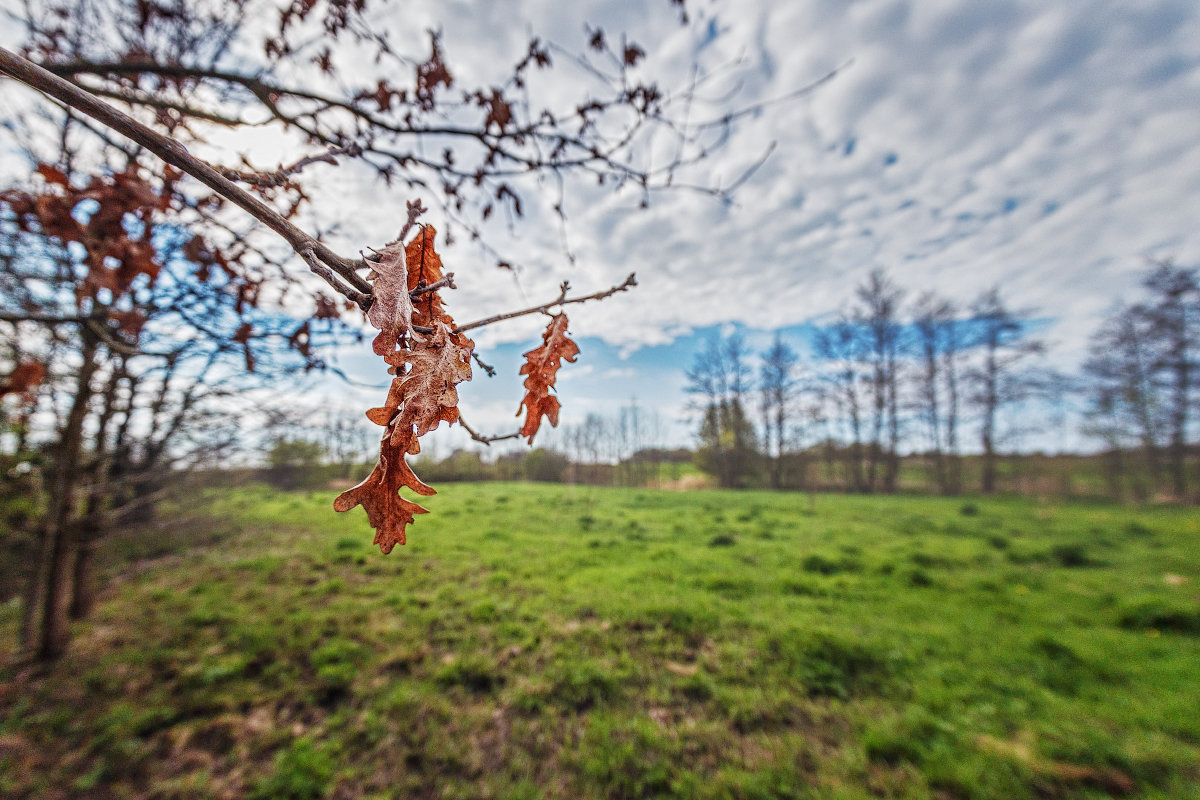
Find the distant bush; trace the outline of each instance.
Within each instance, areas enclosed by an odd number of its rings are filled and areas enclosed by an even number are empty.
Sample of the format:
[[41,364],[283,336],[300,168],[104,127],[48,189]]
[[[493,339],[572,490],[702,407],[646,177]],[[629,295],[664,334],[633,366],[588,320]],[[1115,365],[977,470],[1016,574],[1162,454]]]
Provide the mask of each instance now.
[[980,511],[979,507],[975,503],[967,502],[960,507],[960,514],[964,516],[975,516],[979,515]]

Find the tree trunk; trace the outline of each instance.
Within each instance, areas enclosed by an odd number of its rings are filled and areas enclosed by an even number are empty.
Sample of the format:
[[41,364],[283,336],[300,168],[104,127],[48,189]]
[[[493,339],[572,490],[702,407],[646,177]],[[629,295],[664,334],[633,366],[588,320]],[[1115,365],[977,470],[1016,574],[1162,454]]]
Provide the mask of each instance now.
[[900,462],[898,450],[899,436],[897,369],[894,358],[889,358],[888,369],[887,396],[888,431],[888,444],[884,488],[887,493],[893,493],[897,490]]
[[983,452],[981,491],[985,494],[993,494],[996,488],[996,459],[994,439],[996,415],[999,404],[999,395],[997,387],[998,375],[998,367],[996,357],[996,345],[994,340],[988,342],[988,351],[984,375],[985,387],[983,398],[983,417],[981,429],[981,441]]
[[995,492],[996,484],[996,459],[990,426],[984,428],[982,436],[983,449],[981,490],[985,494],[991,494]]
[[71,619],[82,620],[89,616],[95,604],[97,588],[95,573],[96,552],[103,535],[103,496],[98,490],[89,495],[87,514],[78,527],[76,539],[77,547],[72,576],[71,601],[69,612]]
[[74,511],[74,495],[79,481],[84,422],[91,395],[91,381],[96,369],[97,340],[84,328],[82,350],[83,362],[78,373],[75,395],[55,453],[53,476],[48,487],[50,503],[43,529],[40,564],[33,579],[41,585],[32,587],[27,595],[35,599],[37,609],[27,621],[29,633],[37,632],[26,640],[26,646],[36,646],[36,656],[42,660],[55,660],[65,653],[69,637],[69,593],[73,571],[71,562],[74,551],[74,532],[71,518]]
[[1186,448],[1186,435],[1188,419],[1188,408],[1191,392],[1187,349],[1181,348],[1176,367],[1176,380],[1170,449],[1170,465],[1174,498],[1181,501],[1185,499],[1187,494],[1187,486],[1185,466]]

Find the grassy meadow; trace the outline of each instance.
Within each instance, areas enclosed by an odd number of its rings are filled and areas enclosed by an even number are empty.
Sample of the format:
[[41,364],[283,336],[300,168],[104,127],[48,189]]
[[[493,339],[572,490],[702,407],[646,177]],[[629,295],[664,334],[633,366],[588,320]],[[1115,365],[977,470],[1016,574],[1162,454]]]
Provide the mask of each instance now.
[[107,581],[94,619],[79,625],[67,659],[46,672],[12,658],[19,606],[0,608],[0,796],[52,798],[868,798],[1196,798],[1200,788],[1200,511],[1096,505],[1046,505],[1033,500],[831,496],[703,491],[681,493],[525,484],[445,485],[409,533],[410,545],[381,557],[361,513],[334,515],[331,492],[283,494],[256,487],[205,494],[163,511],[159,524],[108,543]]

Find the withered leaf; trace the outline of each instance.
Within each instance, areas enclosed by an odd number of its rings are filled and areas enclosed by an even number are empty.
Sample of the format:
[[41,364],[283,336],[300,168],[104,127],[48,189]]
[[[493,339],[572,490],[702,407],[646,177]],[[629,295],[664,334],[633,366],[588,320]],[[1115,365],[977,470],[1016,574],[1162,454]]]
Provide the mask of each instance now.
[[335,499],[334,507],[337,512],[345,512],[361,504],[366,511],[369,523],[376,531],[374,542],[384,554],[390,553],[396,544],[404,545],[406,541],[406,526],[413,521],[416,514],[428,513],[427,509],[399,495],[400,487],[407,487],[422,495],[435,495],[435,490],[420,481],[405,460],[406,443],[392,444],[392,432],[389,428],[381,439],[379,460],[370,475],[358,485],[342,493]]
[[46,368],[42,363],[34,361],[20,361],[13,368],[9,375],[0,380],[0,397],[9,394],[22,394],[26,400],[31,400],[33,395],[33,388],[43,382],[46,374]]
[[[420,452],[419,437],[437,427],[442,420],[452,423],[458,419],[456,384],[471,378],[470,355],[474,345],[465,335],[453,332],[453,320],[443,311],[436,291],[423,294],[424,310],[414,315],[411,301],[407,309],[384,314],[394,327],[407,315],[407,335],[396,334],[384,351],[394,377],[384,405],[366,412],[370,421],[385,427],[378,463],[366,480],[336,498],[334,508],[341,513],[361,504],[367,513],[369,523],[376,531],[375,542],[385,554],[406,541],[406,528],[424,508],[400,496],[399,491],[405,486],[422,495],[434,495],[434,490],[419,480],[405,460],[406,454]],[[415,288],[422,279],[427,285],[441,279],[441,262],[433,248],[434,229],[426,226],[401,256],[383,251],[390,266],[400,263],[399,270],[390,270],[388,279],[400,285],[390,290],[408,299],[407,287]],[[434,333],[424,336],[411,328],[414,319],[429,318]],[[385,274],[377,268],[376,293]],[[423,279],[412,274],[419,270],[427,276]],[[402,280],[407,262],[407,278]]]
[[36,170],[48,183],[55,184],[65,187],[70,187],[70,182],[66,174],[60,169],[52,165],[45,163],[39,163]]
[[552,426],[557,426],[560,403],[550,392],[555,385],[557,373],[563,361],[574,362],[580,352],[577,344],[567,337],[568,320],[565,314],[561,313],[552,317],[543,335],[543,345],[525,353],[526,363],[521,367],[520,374],[528,375],[524,382],[526,394],[518,410],[517,417],[524,408],[527,415],[519,435],[528,437],[530,445],[540,426],[542,417],[546,418]]
[[398,241],[386,246],[380,253],[380,261],[372,267],[375,274],[372,293],[373,300],[368,313],[368,321],[380,331],[373,343],[373,350],[377,355],[386,356],[394,352],[399,342],[412,333],[413,304],[409,292],[408,277],[405,258],[405,246]]
[[438,34],[431,32],[431,54],[428,60],[418,65],[416,69],[416,86],[415,95],[421,110],[430,111],[436,107],[435,91],[439,85],[449,88],[454,81],[444,62]]
[[[434,246],[436,230],[432,225],[422,225],[417,235],[408,244],[405,249],[407,269],[408,288],[410,292],[417,289],[421,285],[431,285],[439,281],[444,277],[442,261]],[[414,306],[412,323],[426,327],[433,327],[434,323],[443,317],[447,320],[438,292],[430,292],[420,296]]]
[[[458,342],[445,322],[437,322],[433,335],[416,339],[411,350],[390,356],[389,361],[398,367],[401,359],[410,365],[406,374],[392,383],[398,400],[399,415],[394,424],[393,441],[411,436],[412,441],[436,428],[442,420],[453,424],[459,417],[456,385],[471,378],[472,374],[470,356],[474,343],[460,336]],[[391,402],[393,392],[388,393]]]

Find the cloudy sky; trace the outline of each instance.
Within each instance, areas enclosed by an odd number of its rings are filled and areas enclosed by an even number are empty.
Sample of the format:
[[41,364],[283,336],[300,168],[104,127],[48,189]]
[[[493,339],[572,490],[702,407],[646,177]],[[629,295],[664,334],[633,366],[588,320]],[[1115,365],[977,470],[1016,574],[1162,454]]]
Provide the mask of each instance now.
[[[1132,297],[1148,257],[1175,257],[1181,264],[1200,265],[1200,5],[1193,0],[787,0],[691,1],[687,26],[667,0],[499,0],[485,3],[451,0],[389,8],[379,18],[415,56],[426,50],[425,29],[441,28],[447,58],[462,86],[488,82],[522,54],[531,34],[576,52],[586,46],[585,21],[604,27],[614,42],[623,30],[649,54],[641,69],[668,88],[685,86],[692,64],[715,76],[696,98],[694,119],[766,102],[761,112],[740,120],[728,141],[686,177],[704,185],[726,185],[773,146],[769,160],[725,203],[689,190],[659,192],[644,211],[635,193],[607,193],[581,183],[569,188],[565,233],[549,214],[554,192],[527,188],[527,218],[510,229],[499,219],[489,241],[524,265],[516,280],[469,244],[443,254],[461,287],[448,301],[459,321],[553,297],[564,278],[581,292],[605,288],[636,270],[639,289],[572,312],[572,329],[584,347],[580,362],[563,370],[560,386],[566,424],[633,401],[672,420],[684,416],[683,371],[706,337],[738,326],[757,349],[780,329],[803,351],[806,331],[834,315],[872,268],[882,268],[913,294],[932,289],[964,305],[984,289],[998,284],[1010,305],[1036,314],[1059,367],[1073,369],[1104,312]],[[338,223],[330,239],[346,253],[387,239],[402,216],[403,197],[382,198],[361,172],[316,169],[317,213]],[[481,376],[464,392],[466,412],[477,429],[509,429],[521,392],[514,375],[520,352],[536,344],[540,321],[491,327],[477,338],[482,356],[509,373],[490,381]],[[533,88],[550,103],[577,103],[587,79],[560,55],[555,70]],[[339,362],[358,379],[384,382],[369,352],[344,352]],[[329,385],[316,391],[371,405],[372,393]],[[837,76],[800,98],[772,104],[834,71]],[[690,428],[677,424],[670,437],[685,442]],[[251,147],[245,136],[229,145]]]
[[[692,59],[708,69],[738,61],[712,105],[734,107],[788,94],[841,66],[836,77],[800,100],[774,105],[739,125],[729,144],[708,162],[699,178],[726,182],[775,142],[770,159],[727,205],[691,192],[659,193],[648,211],[638,211],[635,196],[587,196],[586,207],[570,207],[569,237],[578,262],[566,265],[559,239],[534,222],[514,235],[528,257],[520,288],[530,297],[547,295],[564,275],[582,290],[612,284],[632,269],[639,275],[639,289],[571,315],[585,348],[579,364],[563,372],[564,421],[631,401],[678,416],[685,402],[682,371],[705,336],[737,324],[759,345],[782,327],[802,350],[806,326],[836,313],[871,269],[880,266],[913,293],[933,289],[963,304],[997,284],[1012,307],[1033,310],[1060,366],[1072,369],[1103,313],[1132,296],[1147,258],[1173,256],[1182,264],[1200,264],[1200,5],[1190,0],[1011,2],[1004,0],[792,0],[774,3],[745,0],[735,5],[695,2],[690,25],[680,28],[666,3],[495,3],[483,14],[450,12],[442,17],[450,57],[484,65],[498,46],[516,49],[529,31],[539,31],[569,47],[582,42],[582,18],[648,42],[649,69],[677,77]],[[480,338],[500,363],[512,363],[536,332],[517,326]],[[482,406],[475,414],[499,426],[515,392],[496,388],[500,377],[467,395]],[[508,288],[485,268],[478,284],[490,298]],[[478,303],[475,290],[465,289],[463,305]]]

